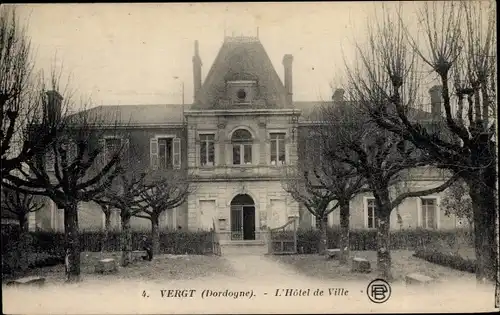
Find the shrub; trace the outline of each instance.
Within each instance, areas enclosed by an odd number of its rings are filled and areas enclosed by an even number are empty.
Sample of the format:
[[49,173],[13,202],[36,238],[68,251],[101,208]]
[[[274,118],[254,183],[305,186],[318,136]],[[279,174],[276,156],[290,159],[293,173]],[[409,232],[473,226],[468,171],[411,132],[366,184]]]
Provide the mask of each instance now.
[[444,253],[435,249],[421,248],[416,250],[414,256],[436,264],[452,268],[458,270],[473,273],[475,273],[476,268],[476,264],[474,260],[464,258],[456,254],[448,253]]
[[[396,250],[404,249],[407,250],[413,250],[420,247],[440,243],[454,244],[458,242],[463,241],[462,236],[462,230],[449,230],[443,231],[419,229],[413,229],[411,230],[405,230],[391,231],[391,235],[390,239],[391,245],[391,249]],[[350,230],[350,249],[362,251],[365,250],[377,250],[377,231],[373,229]],[[299,229],[297,232],[297,246],[300,252],[307,254],[310,253],[317,253],[320,236],[318,230],[310,229]],[[339,228],[327,228],[328,248],[339,248],[340,232]]]

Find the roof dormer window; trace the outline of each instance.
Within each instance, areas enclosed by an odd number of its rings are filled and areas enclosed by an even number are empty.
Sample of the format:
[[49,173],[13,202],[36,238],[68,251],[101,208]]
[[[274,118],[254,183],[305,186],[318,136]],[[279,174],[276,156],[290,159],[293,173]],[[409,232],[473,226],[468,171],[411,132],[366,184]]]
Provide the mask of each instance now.
[[228,96],[231,100],[233,104],[238,105],[248,105],[252,103],[257,97],[257,81],[253,80],[237,80],[233,81],[227,81],[227,90]]

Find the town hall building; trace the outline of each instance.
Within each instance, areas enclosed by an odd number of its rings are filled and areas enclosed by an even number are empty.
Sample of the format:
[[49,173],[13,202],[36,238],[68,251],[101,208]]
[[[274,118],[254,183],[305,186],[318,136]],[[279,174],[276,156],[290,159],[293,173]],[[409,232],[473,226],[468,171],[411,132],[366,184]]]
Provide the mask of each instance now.
[[[317,222],[306,209],[296,201],[283,188],[284,167],[297,164],[304,155],[308,136],[307,127],[315,123],[315,115],[324,102],[296,102],[293,98],[293,55],[285,54],[283,58],[283,83],[258,37],[226,37],[203,82],[202,79],[202,60],[198,42],[194,43],[193,68],[194,100],[192,104],[99,106],[89,110],[101,115],[118,118],[123,125],[123,135],[110,134],[103,137],[106,149],[120,146],[125,140],[134,150],[134,166],[159,172],[174,169],[184,170],[196,188],[185,203],[175,209],[163,212],[160,229],[208,230],[215,227],[222,242],[263,242],[267,228],[278,227],[295,218],[301,228],[314,228]],[[421,198],[409,198],[394,211],[390,227],[394,229],[421,227],[435,229],[456,228],[459,223],[455,217],[447,217],[439,206],[442,193]],[[375,228],[374,201],[370,195],[359,195],[351,201],[351,225],[352,229]],[[30,217],[30,228],[63,230],[62,211],[49,201],[45,209]],[[81,203],[79,213],[80,230],[103,229],[104,217],[98,205],[93,203]],[[133,218],[131,224],[134,229],[150,230],[150,222],[144,219]],[[421,187],[433,186],[439,180],[430,173],[419,178]],[[327,218],[330,226],[339,224],[339,211],[335,211]],[[330,102],[343,101],[343,90],[336,90]],[[119,215],[115,212],[112,216],[112,228],[120,228]],[[439,96],[432,97],[433,104],[440,105]],[[433,113],[422,112],[424,117]]]

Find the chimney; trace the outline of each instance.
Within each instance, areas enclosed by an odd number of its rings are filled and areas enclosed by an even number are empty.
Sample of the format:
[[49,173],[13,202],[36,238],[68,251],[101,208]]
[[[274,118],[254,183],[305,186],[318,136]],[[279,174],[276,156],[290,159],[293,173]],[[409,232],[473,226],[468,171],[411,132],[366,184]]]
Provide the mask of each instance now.
[[44,108],[44,120],[48,121],[50,125],[51,124],[55,123],[60,120],[61,116],[62,107],[62,103],[63,97],[55,90],[45,92],[47,97]]
[[201,59],[199,55],[199,49],[198,40],[195,40],[194,45],[194,55],[192,59],[193,65],[193,69],[194,91],[194,102],[195,104],[198,100],[198,95],[201,88],[201,70],[202,64]]
[[442,86],[438,85],[436,85],[429,89],[429,92],[431,100],[431,114],[433,118],[438,118],[442,116]]
[[333,102],[337,103],[338,102],[343,102],[344,100],[344,95],[345,91],[344,90],[339,88],[334,91],[332,98]]
[[292,80],[293,76],[292,71],[293,56],[291,54],[287,54],[283,56],[284,76],[284,83],[287,95],[286,96],[287,103],[291,106],[293,101],[293,85]]

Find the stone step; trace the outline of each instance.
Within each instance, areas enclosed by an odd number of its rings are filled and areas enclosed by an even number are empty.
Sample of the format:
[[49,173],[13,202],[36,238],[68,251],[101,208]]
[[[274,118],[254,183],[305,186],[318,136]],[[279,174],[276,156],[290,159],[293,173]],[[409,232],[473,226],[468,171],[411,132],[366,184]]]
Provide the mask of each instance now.
[[262,240],[258,240],[240,241],[222,241],[221,239],[220,244],[222,246],[265,246],[266,244],[266,242]]

